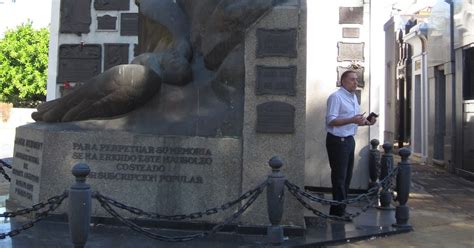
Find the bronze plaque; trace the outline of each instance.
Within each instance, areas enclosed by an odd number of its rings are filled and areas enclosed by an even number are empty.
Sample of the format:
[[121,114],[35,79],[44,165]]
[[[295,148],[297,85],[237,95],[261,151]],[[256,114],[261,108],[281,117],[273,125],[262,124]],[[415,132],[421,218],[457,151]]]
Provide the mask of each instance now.
[[339,10],[339,24],[363,24],[363,7],[340,7]]
[[343,28],[342,31],[342,37],[345,38],[359,38],[360,36],[360,29],[358,28]]
[[128,64],[129,56],[129,44],[104,44],[104,70],[106,70],[114,66],[122,64]]
[[340,61],[364,61],[364,43],[350,43],[338,42],[338,56],[337,60]]
[[91,4],[91,0],[61,0],[60,13],[60,33],[90,33],[91,15],[91,10],[90,6]]
[[128,0],[95,0],[94,3],[94,8],[97,10],[129,10],[130,8],[130,1]]
[[103,16],[98,16],[97,18],[98,24],[97,26],[98,30],[116,30],[116,25],[117,17],[114,17],[109,15],[105,15]]
[[340,67],[337,67],[337,84],[338,88],[341,84],[340,81],[340,77],[345,71],[349,70],[349,69],[357,72],[358,80],[358,87],[364,88],[365,87],[364,74],[364,67],[360,67],[356,69],[352,68],[342,67],[338,66]]
[[258,58],[274,56],[278,56],[294,58],[297,56],[296,44],[297,36],[297,29],[257,29],[257,48],[256,55]]
[[256,94],[259,95],[267,94],[278,95],[288,95],[293,96],[297,93],[295,91],[296,82],[296,78],[297,66],[279,67],[257,66],[256,71],[257,71],[256,86]]
[[256,131],[259,133],[294,133],[295,129],[294,127],[295,111],[295,107],[287,103],[275,101],[263,103],[257,106],[257,124]]
[[136,13],[122,13],[121,16],[120,35],[123,36],[137,36],[138,34],[138,14]]
[[57,82],[61,83],[66,81],[75,82],[83,82],[101,73],[101,46],[96,44],[90,45],[69,44],[65,44],[60,46],[59,51],[59,58],[58,73]]

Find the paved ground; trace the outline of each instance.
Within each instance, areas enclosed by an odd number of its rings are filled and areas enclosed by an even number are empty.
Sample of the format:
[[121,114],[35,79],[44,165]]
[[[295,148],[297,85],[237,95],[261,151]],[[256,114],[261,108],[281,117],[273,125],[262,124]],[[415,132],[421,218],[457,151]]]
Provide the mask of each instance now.
[[410,207],[410,222],[414,228],[413,232],[343,245],[338,247],[356,248],[363,247],[428,247],[432,248],[441,247],[454,248],[459,247],[474,248],[474,182],[469,181],[448,173],[436,167],[428,165],[414,164],[412,178],[413,182],[412,189],[408,203]]

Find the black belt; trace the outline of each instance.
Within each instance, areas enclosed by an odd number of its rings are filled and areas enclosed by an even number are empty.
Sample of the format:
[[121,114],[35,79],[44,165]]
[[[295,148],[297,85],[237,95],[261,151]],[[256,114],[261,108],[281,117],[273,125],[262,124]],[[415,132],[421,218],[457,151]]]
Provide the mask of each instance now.
[[329,132],[327,132],[327,135],[331,138],[340,139],[341,141],[345,141],[345,139],[352,138],[354,137],[352,135],[343,137],[337,136]]

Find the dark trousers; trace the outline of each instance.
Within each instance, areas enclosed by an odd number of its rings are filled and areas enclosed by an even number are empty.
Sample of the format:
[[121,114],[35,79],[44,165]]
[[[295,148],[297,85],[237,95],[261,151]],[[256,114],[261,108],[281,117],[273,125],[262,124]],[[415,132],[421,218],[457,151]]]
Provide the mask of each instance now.
[[[332,193],[333,199],[339,201],[347,199],[347,195],[351,181],[354,162],[354,158],[355,142],[353,136],[343,137],[339,137],[327,132],[326,145],[331,171]],[[331,205],[329,214],[340,216],[344,215],[346,206],[344,205]]]

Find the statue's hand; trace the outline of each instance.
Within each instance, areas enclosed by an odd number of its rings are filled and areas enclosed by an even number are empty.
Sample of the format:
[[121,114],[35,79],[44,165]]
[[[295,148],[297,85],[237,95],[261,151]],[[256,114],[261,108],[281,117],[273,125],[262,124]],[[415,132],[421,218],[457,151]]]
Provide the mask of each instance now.
[[144,66],[140,65],[118,65],[91,79],[87,82],[70,93],[58,99],[44,103],[37,107],[37,112],[32,113],[32,118],[37,121],[54,122],[61,122],[85,120],[93,118],[108,117],[124,114],[143,104],[159,91],[161,83],[161,78],[158,74]]

